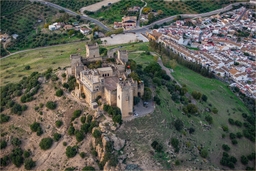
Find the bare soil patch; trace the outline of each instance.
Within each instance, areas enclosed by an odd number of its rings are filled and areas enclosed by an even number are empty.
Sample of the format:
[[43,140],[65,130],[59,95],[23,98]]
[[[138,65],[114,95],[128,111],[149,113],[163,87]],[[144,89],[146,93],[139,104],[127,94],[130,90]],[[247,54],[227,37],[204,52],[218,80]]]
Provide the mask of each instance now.
[[80,13],[81,11],[82,15],[85,10],[88,11],[95,12],[100,9],[103,7],[101,6],[108,6],[109,3],[113,4],[114,3],[121,1],[119,0],[103,0],[103,1],[87,6],[80,9]]

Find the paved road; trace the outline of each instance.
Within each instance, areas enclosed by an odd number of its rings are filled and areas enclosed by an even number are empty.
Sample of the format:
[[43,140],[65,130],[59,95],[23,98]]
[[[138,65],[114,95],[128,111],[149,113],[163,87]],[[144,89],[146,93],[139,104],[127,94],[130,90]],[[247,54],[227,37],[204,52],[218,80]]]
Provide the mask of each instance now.
[[79,15],[81,18],[82,19],[88,20],[95,23],[97,25],[107,31],[108,31],[112,30],[105,25],[99,21],[86,15],[81,15],[73,11],[58,5],[50,2],[46,2],[43,0],[29,0],[32,2],[39,2],[52,7],[59,10],[63,10],[67,13],[71,15],[75,16]]
[[137,22],[137,28],[140,28],[140,21],[141,15],[143,8],[145,8],[147,6],[147,2],[145,2],[144,0],[140,0],[146,4],[140,9],[139,16]]

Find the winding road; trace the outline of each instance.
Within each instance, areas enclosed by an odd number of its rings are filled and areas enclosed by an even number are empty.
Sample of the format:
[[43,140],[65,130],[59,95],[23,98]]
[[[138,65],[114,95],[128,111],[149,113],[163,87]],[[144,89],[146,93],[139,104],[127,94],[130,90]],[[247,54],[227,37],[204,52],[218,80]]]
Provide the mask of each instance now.
[[[149,25],[141,27],[138,26],[138,27],[132,30],[123,31],[126,33],[145,33],[156,24],[159,25],[163,24],[163,23],[172,21],[178,17],[176,16],[180,16],[183,18],[187,18],[204,17],[216,14],[227,11],[231,10],[233,7],[233,5],[237,5],[242,4],[244,5],[248,3],[249,2],[241,2],[237,3],[234,3],[229,5],[224,8],[219,9],[214,11],[209,12],[200,14],[185,14],[177,15],[165,18],[154,22]],[[97,25],[107,31],[108,31],[112,30],[101,22],[96,19],[90,17],[86,15],[81,15],[71,10],[58,5],[50,2],[47,2],[43,0],[29,0],[32,2],[39,2],[52,7],[59,10],[63,10],[67,13],[71,15],[75,16],[79,15],[81,18],[82,19],[88,20],[95,23]],[[1,59],[6,58],[15,54],[32,50],[35,50],[41,48],[47,48],[45,47],[38,47],[40,48],[29,49],[12,53],[4,57],[0,58]],[[146,2],[145,5],[141,8],[140,12],[140,16],[144,7],[148,5],[147,4]],[[62,45],[58,45],[56,46],[60,46]]]
[[71,15],[75,16],[79,15],[81,18],[82,19],[88,20],[95,23],[97,25],[107,31],[108,31],[112,30],[109,28],[101,22],[97,20],[86,15],[81,15],[71,10],[58,5],[50,2],[47,2],[43,0],[29,0],[32,2],[39,2],[44,4],[48,6],[50,6],[54,8],[59,10],[63,10],[67,13]]
[[[154,22],[149,25],[141,27],[139,27],[139,26],[132,30],[123,31],[126,33],[133,32],[137,32],[135,33],[141,32],[145,33],[147,30],[151,28],[155,25],[160,25],[164,23],[172,21],[178,17],[176,16],[180,16],[183,18],[190,18],[201,17],[205,17],[228,11],[232,9],[234,4],[236,7],[237,5],[242,4],[244,5],[248,3],[249,2],[237,2],[239,3],[234,3],[227,6],[223,8],[209,12],[205,13],[197,14],[182,14],[168,17]],[[77,13],[71,10],[58,5],[50,2],[47,2],[43,0],[29,0],[32,2],[39,2],[52,7],[59,10],[63,10],[67,13],[71,15],[75,16],[79,15],[81,18],[82,19],[88,20],[95,23],[97,25],[107,31],[110,31],[111,29],[98,20],[83,14],[83,15]],[[146,5],[147,7],[147,3],[141,8],[140,13],[141,15],[142,10]]]

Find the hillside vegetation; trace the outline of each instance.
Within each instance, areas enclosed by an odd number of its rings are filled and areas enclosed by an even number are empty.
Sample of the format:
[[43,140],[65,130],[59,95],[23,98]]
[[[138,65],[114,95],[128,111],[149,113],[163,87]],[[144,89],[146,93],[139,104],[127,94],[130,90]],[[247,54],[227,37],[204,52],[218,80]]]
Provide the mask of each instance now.
[[[32,3],[27,0],[18,1],[12,0],[1,1],[1,30],[2,34],[7,33],[11,38],[6,41],[9,42],[5,44],[7,45],[6,51],[13,52],[29,48],[33,48],[42,46],[58,44],[76,41],[78,41],[84,38],[84,35],[77,33],[73,31],[73,36],[64,30],[60,30],[52,32],[48,30],[48,25],[54,22],[65,22],[66,24],[70,24],[75,21],[77,21],[77,18],[68,16],[69,15],[42,4],[34,2]],[[13,33],[18,35],[17,39],[12,38]],[[3,51],[1,45],[1,51],[5,52]],[[4,54],[0,56],[5,56]]]

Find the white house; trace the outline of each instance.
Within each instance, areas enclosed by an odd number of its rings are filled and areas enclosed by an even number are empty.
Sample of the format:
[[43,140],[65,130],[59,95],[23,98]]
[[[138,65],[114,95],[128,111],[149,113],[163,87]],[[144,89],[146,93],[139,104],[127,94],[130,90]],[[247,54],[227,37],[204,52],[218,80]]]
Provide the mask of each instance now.
[[62,27],[61,23],[56,23],[58,22],[54,23],[48,26],[49,30],[52,31],[60,29]]
[[91,31],[87,28],[83,28],[85,27],[81,28],[80,27],[80,31],[82,34],[86,34],[85,35],[89,33]]

